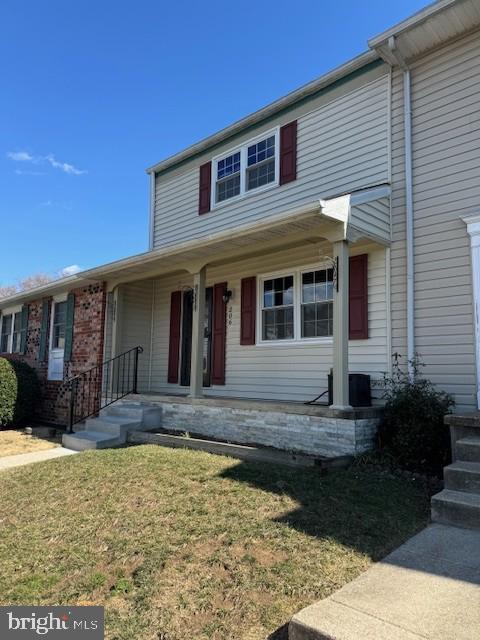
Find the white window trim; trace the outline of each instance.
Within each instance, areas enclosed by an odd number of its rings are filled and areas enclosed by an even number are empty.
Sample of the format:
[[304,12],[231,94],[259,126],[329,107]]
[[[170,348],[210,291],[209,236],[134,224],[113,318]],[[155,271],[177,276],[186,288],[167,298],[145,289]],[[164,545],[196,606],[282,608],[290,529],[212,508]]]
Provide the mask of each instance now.
[[[280,151],[279,147],[280,139],[280,127],[277,126],[234,147],[219,154],[212,158],[211,187],[211,211],[215,210],[225,206],[231,203],[236,202],[254,194],[262,193],[278,186],[279,185]],[[246,190],[247,156],[247,147],[273,135],[275,136],[275,180],[263,186],[250,190]],[[217,166],[219,161],[237,152],[240,152],[240,193],[236,196],[220,202],[216,203]]]
[[[333,344],[333,336],[306,338],[301,337],[301,277],[303,273],[318,270],[332,268],[326,260],[322,262],[280,271],[264,274],[257,276],[257,297],[256,330],[256,346],[269,347],[310,345],[314,344],[325,345]],[[293,299],[294,313],[294,338],[282,340],[263,340],[263,285],[265,280],[288,276],[292,275],[294,279],[294,295]]]
[[3,309],[1,314],[0,321],[0,335],[4,335],[1,333],[3,326],[3,320],[4,316],[12,315],[12,320],[10,332],[8,339],[7,347],[7,351],[1,352],[0,353],[6,353],[10,354],[13,353],[13,338],[15,319],[15,314],[22,312],[22,305]]

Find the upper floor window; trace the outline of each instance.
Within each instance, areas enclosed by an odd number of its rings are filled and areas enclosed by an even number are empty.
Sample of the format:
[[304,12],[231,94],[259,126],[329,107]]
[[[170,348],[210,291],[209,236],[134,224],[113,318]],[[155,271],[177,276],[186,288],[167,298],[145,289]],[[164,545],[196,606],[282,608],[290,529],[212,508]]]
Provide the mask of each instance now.
[[273,185],[278,184],[278,130],[274,130],[252,140],[225,155],[217,157],[214,161],[213,172],[213,184],[214,204],[220,204],[227,200],[244,195],[248,192]]

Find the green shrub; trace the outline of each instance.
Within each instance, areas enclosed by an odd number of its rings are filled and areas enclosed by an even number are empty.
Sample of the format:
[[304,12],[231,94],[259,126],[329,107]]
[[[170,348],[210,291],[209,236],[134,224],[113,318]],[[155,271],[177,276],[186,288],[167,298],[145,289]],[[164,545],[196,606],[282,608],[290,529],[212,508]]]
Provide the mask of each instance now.
[[445,465],[449,463],[451,454],[449,430],[444,423],[444,416],[450,412],[454,404],[453,398],[447,393],[437,390],[431,382],[421,376],[420,369],[423,365],[417,356],[411,361],[412,377],[400,366],[400,356],[394,353],[393,375],[384,377],[385,387],[385,413],[379,434],[381,446],[392,455],[400,466],[411,471],[430,474],[439,474]]
[[40,399],[40,385],[35,370],[25,363],[0,357],[0,426],[11,426],[18,425],[34,416],[37,405]]

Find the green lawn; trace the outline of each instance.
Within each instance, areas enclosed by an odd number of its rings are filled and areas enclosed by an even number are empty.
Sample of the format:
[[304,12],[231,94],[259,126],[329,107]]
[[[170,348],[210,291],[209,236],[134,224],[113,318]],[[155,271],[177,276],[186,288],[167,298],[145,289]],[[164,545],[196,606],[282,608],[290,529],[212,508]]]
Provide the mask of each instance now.
[[322,477],[316,469],[293,470],[287,467],[243,462],[199,452],[165,449],[151,445],[86,453],[0,473],[0,604],[105,604],[108,638],[126,640],[261,640],[286,637],[280,629],[298,609],[337,590],[426,524],[428,512],[428,495],[411,481],[357,467]]

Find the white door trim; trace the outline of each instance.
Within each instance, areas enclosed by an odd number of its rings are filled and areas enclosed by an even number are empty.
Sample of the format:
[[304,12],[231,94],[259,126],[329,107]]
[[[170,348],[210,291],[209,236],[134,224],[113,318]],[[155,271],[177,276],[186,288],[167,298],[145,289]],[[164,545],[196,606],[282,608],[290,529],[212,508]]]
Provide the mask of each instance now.
[[476,343],[476,375],[477,397],[477,408],[480,409],[480,214],[464,218],[463,220],[467,226],[467,231],[470,237],[471,254],[472,274],[473,303],[474,311],[474,319]]

